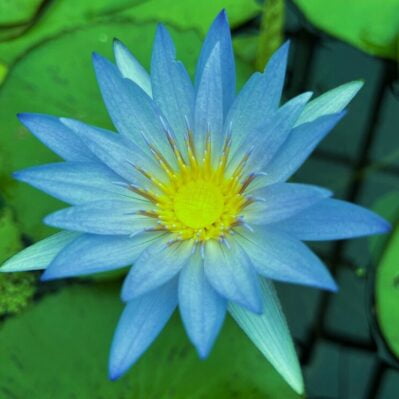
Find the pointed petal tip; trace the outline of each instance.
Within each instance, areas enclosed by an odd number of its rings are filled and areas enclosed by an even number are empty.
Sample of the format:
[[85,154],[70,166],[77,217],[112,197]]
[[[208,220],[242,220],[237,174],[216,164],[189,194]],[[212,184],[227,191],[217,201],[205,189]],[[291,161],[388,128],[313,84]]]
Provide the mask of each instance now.
[[309,91],[305,92],[298,96],[299,97],[303,98],[306,103],[311,97],[312,97],[314,93],[312,91]]
[[[0,268],[0,273],[4,273],[15,272],[12,267],[9,267],[9,261],[7,261],[3,263]],[[23,271],[22,269],[21,271]]]
[[380,220],[380,226],[377,233],[375,234],[386,234],[391,232],[392,228],[392,227],[391,223],[384,219],[380,217],[379,216]]
[[117,59],[120,54],[128,50],[126,46],[122,41],[117,38],[114,37],[113,40],[112,45],[115,58]]
[[71,129],[73,129],[73,127],[76,122],[76,121],[70,118],[62,117],[60,117],[59,120],[62,124]]
[[107,59],[99,54],[95,52],[93,52],[92,55],[92,60],[94,67],[96,71],[100,68],[101,68],[106,64],[111,64],[111,62]]
[[290,380],[289,384],[294,391],[299,395],[302,396],[305,392],[305,390],[303,378],[301,374],[300,377],[293,377],[296,379],[291,381]]
[[125,46],[122,42],[122,41],[115,37],[113,39],[113,48],[115,49],[117,47],[125,47]]
[[288,39],[275,51],[280,51],[286,55],[288,55],[291,45],[291,41],[292,40]]
[[230,30],[230,26],[229,24],[228,17],[226,9],[223,8],[217,15],[213,21],[211,25],[211,30],[215,28],[226,28],[229,30]]
[[281,47],[283,48],[287,47],[289,49],[291,45],[291,39],[287,39],[282,45]]
[[358,79],[351,82],[349,83],[351,83],[355,86],[357,86],[359,91],[362,87],[363,87],[365,83],[365,79]]
[[12,172],[11,176],[15,179],[21,181],[23,181],[24,171],[22,170],[20,171],[16,171]]
[[108,377],[110,381],[114,382],[121,378],[123,376],[124,372],[118,369],[117,368],[110,365],[109,371],[108,373]]
[[324,287],[324,289],[333,293],[337,293],[339,291],[339,287],[338,285],[332,277],[331,280],[330,284]]
[[162,23],[157,23],[156,28],[156,34],[163,34],[167,32],[167,30],[166,26]]
[[95,62],[103,58],[97,53],[96,52],[92,52],[92,56],[93,62]]
[[41,114],[29,112],[22,112],[16,114],[17,119],[26,127],[29,129],[30,129],[30,123],[38,120],[38,118],[44,117],[48,117],[48,115]]
[[227,21],[228,18],[226,9],[224,8],[222,8],[222,9],[218,14],[216,18],[216,19],[221,18]]
[[209,356],[211,349],[212,348],[208,345],[206,346],[202,345],[198,345],[194,344],[195,345],[198,356],[201,360],[206,360]]
[[25,123],[29,118],[30,114],[29,113],[21,112],[23,113],[18,113],[16,114],[17,118],[21,123],[25,124]]

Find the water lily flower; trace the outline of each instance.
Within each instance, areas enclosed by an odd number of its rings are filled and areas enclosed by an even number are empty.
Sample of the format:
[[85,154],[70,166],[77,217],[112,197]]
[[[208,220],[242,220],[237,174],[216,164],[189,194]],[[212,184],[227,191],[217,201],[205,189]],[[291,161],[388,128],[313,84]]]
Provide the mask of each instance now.
[[272,282],[296,283],[333,291],[338,288],[328,270],[303,241],[342,239],[386,232],[390,227],[381,217],[361,207],[333,198],[329,190],[311,185],[287,182],[319,143],[344,115],[344,109],[363,84],[358,81],[345,84],[311,101],[311,92],[303,93],[280,106],[289,45],[285,44],[274,54],[263,73],[255,73],[236,95],[235,68],[229,25],[224,11],[214,21],[202,47],[193,84],[182,63],[176,60],[174,46],[166,29],[161,25],[157,28],[150,75],[120,41],[114,43],[116,65],[96,54],[92,58],[104,101],[117,133],[67,118],[25,113],[19,115],[20,122],[65,161],[31,168],[16,173],[15,177],[71,205],[47,216],[44,223],[64,230],[29,247],[6,262],[1,271],[45,269],[42,279],[48,280],[107,271],[131,265],[122,287],[122,298],[126,305],[117,327],[112,345],[109,364],[110,377],[115,380],[128,370],[156,338],[178,306],[187,334],[202,359],[208,356],[228,311],[258,348],[297,392],[303,392],[304,386],[294,346]]

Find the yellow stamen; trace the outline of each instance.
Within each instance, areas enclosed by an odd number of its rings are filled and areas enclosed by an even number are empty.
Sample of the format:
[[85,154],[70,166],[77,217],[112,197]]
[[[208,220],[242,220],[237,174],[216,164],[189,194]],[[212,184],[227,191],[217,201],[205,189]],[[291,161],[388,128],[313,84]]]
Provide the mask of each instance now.
[[164,230],[174,233],[178,240],[193,239],[199,242],[203,242],[210,239],[223,239],[232,229],[240,224],[240,214],[243,208],[250,204],[251,200],[244,195],[245,190],[255,177],[250,175],[241,182],[248,155],[244,156],[235,169],[228,176],[226,173],[231,144],[231,137],[227,138],[217,162],[212,162],[211,136],[209,132],[205,138],[203,154],[196,154],[192,132],[188,132],[186,139],[187,151],[187,163],[183,158],[177,145],[171,136],[167,136],[176,158],[177,171],[170,165],[156,148],[151,147],[151,151],[165,173],[167,181],[160,181],[144,170],[136,168],[144,175],[162,192],[158,194],[133,186],[132,190],[136,193],[151,201],[154,205],[154,209],[140,212],[142,214],[159,220],[157,230]]

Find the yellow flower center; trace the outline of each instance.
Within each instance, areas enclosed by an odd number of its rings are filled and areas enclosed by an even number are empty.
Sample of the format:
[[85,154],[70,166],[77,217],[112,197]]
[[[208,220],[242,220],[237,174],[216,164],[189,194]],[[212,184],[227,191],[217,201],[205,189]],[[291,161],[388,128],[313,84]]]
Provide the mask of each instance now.
[[151,147],[152,153],[163,169],[167,177],[167,181],[159,181],[148,173],[137,167],[136,168],[152,181],[157,188],[159,192],[152,192],[133,187],[133,191],[151,201],[154,205],[153,210],[140,212],[143,214],[158,219],[158,227],[153,229],[169,231],[176,234],[179,239],[194,239],[198,241],[203,241],[222,238],[228,234],[232,228],[240,223],[240,211],[251,202],[244,195],[245,188],[253,181],[253,176],[249,176],[241,183],[246,158],[239,162],[232,172],[227,173],[227,167],[229,159],[230,141],[226,139],[223,149],[217,160],[212,159],[210,139],[206,140],[205,148],[201,157],[196,156],[192,138],[188,137],[187,142],[187,154],[185,159],[172,139],[169,139],[177,161],[178,169],[172,168],[156,148]]
[[191,228],[198,229],[208,226],[217,221],[223,212],[224,204],[224,198],[220,189],[220,187],[213,182],[200,179],[201,180],[191,181],[187,184],[179,189],[174,198],[174,209],[177,219],[186,226]]

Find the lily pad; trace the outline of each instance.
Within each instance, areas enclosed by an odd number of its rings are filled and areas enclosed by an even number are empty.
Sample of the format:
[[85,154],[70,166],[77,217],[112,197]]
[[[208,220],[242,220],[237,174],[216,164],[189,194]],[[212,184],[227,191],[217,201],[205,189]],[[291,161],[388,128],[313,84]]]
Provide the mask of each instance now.
[[396,357],[399,359],[399,271],[399,227],[396,227],[385,250],[380,263],[376,272],[375,290],[376,304],[376,313],[378,322],[383,335],[388,346]]
[[23,247],[21,241],[18,227],[15,221],[12,213],[10,209],[6,207],[0,208],[0,264]]
[[[136,29],[141,25],[148,23],[154,24],[161,22],[168,24],[179,30],[184,29],[192,29],[204,36],[210,24],[222,7],[227,9],[232,26],[242,23],[259,13],[260,7],[255,0],[223,0],[209,1],[206,6],[201,2],[194,0],[171,2],[167,0],[117,0],[113,1],[105,0],[94,1],[88,0],[80,0],[79,2],[57,1],[50,2],[40,18],[36,20],[32,29],[20,31],[20,27],[13,27],[2,33],[2,43],[0,43],[0,60],[9,66],[19,59],[33,47],[57,37],[64,32],[87,27],[94,24],[105,23],[120,20],[130,21],[131,29]],[[19,0],[8,7],[17,8],[17,4],[24,0]],[[4,36],[8,34],[11,40],[7,41]],[[10,20],[15,19],[11,15]],[[32,3],[31,8],[36,1]]]
[[[380,215],[389,221],[393,224],[395,224],[399,218],[399,191],[392,191],[381,197],[373,206],[373,211]],[[370,251],[372,255],[375,262],[379,261],[390,238],[390,235],[376,235],[369,238],[370,247]]]
[[238,25],[260,13],[261,7],[257,1],[253,0],[219,0],[207,1],[206,4],[197,0],[173,1],[167,0],[151,0],[135,8],[126,11],[126,15],[130,15],[139,21],[153,21],[162,22],[181,29],[194,29],[198,31],[204,36],[216,15],[223,9],[227,11],[230,23],[233,28]]
[[[0,274],[0,316],[18,313],[28,305],[35,291],[35,284],[36,278],[34,274],[30,273],[12,273],[8,274]],[[5,207],[0,210],[0,264],[9,257],[21,249],[22,245],[18,228],[13,218],[12,211]]]
[[201,362],[186,337],[178,316],[173,317],[158,339],[126,376],[116,382],[110,382],[106,377],[108,351],[114,328],[122,308],[118,293],[118,284],[109,283],[92,286],[73,286],[53,295],[45,297],[37,306],[31,308],[19,317],[8,320],[0,331],[0,356],[2,360],[0,366],[0,392],[7,392],[9,397],[38,399],[63,398],[128,399],[134,398],[159,399],[221,399],[234,397],[247,399],[274,398],[294,399],[298,397],[288,386],[233,322],[228,319],[209,359]]
[[40,6],[41,0],[2,0],[0,3],[0,25],[3,29],[7,27],[11,27],[16,25],[20,25],[27,24],[36,12],[39,6]]
[[294,0],[309,20],[319,28],[373,55],[394,59],[398,59],[399,27],[399,0],[354,0],[350,1],[344,0],[327,1],[313,0]]

